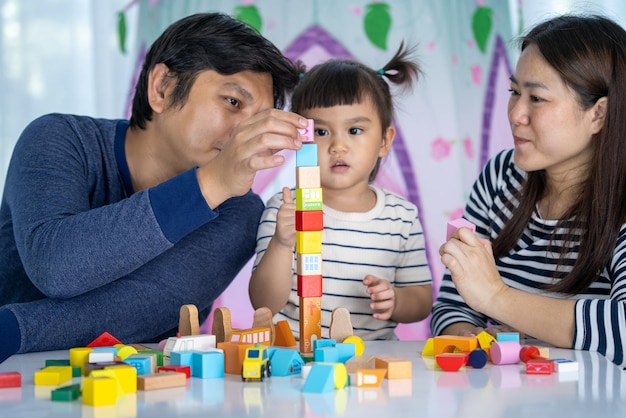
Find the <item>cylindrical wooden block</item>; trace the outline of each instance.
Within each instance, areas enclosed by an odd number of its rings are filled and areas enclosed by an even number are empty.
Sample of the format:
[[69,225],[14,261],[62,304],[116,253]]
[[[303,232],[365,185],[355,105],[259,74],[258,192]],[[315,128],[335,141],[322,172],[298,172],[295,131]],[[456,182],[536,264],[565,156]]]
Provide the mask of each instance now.
[[514,341],[507,341],[503,342],[495,342],[491,345],[490,350],[491,359],[493,363],[499,365],[514,364],[519,362],[520,358],[520,350],[521,348],[519,343]]

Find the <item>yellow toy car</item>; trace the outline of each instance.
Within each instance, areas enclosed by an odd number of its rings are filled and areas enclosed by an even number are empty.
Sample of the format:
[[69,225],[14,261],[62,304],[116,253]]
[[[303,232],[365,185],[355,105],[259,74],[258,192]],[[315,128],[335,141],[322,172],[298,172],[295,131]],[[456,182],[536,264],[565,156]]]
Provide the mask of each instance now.
[[254,347],[250,347],[246,349],[245,355],[242,367],[241,375],[243,381],[250,379],[256,379],[263,381],[264,377],[271,377],[271,367],[268,354],[268,347],[257,343]]

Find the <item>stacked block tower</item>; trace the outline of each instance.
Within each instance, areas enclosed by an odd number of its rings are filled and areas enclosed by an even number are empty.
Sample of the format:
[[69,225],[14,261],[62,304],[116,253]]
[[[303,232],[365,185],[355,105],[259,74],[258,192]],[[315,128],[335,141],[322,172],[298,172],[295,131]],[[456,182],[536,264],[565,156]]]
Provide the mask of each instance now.
[[322,237],[323,225],[322,192],[320,180],[320,170],[317,157],[317,144],[313,143],[314,137],[313,120],[309,119],[306,131],[301,130],[302,148],[296,152],[296,259],[297,289],[299,300],[300,351],[302,355],[308,357],[313,355],[313,339],[321,339],[321,308],[322,286]]

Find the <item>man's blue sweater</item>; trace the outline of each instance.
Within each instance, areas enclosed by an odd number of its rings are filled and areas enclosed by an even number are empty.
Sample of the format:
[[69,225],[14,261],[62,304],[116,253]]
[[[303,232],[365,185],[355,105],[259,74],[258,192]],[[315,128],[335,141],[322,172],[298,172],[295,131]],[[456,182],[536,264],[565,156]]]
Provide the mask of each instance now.
[[21,333],[20,352],[64,349],[86,345],[106,330],[125,343],[153,341],[172,334],[177,328],[181,304],[196,304],[202,321],[209,313],[213,302],[224,290],[254,253],[257,226],[263,207],[261,199],[252,192],[226,201],[214,210],[209,208],[201,193],[194,168],[155,187],[134,193],[123,148],[128,121],[95,119],[87,117],[54,114],[44,116],[32,122],[24,131],[16,145],[9,168],[0,213],[0,316],[5,318],[9,310],[15,315]]

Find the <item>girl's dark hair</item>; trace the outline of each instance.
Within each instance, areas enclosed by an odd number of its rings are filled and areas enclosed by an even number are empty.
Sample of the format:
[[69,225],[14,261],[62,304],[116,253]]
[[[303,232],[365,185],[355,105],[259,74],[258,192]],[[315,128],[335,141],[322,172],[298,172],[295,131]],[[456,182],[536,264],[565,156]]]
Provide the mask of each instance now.
[[[581,109],[588,110],[602,97],[607,97],[608,104],[603,127],[592,139],[594,151],[587,178],[580,186],[578,199],[563,216],[559,226],[565,226],[570,231],[561,250],[561,257],[554,275],[556,281],[547,288],[552,291],[573,294],[585,291],[609,265],[621,226],[626,222],[626,161],[623,143],[626,129],[626,32],[618,24],[607,18],[595,15],[587,16],[566,15],[548,20],[536,26],[521,38],[521,51],[534,44],[546,60],[561,76],[564,82],[575,92]],[[530,172],[518,196],[519,204],[511,218],[493,242],[494,255],[498,258],[505,256],[513,249],[528,223],[537,203],[544,195],[546,185],[545,170]],[[560,270],[566,253],[576,249],[576,242],[579,238],[578,255],[570,273],[566,274]]]
[[[322,108],[360,103],[369,98],[376,108],[384,132],[391,124],[393,117],[393,102],[389,86],[385,79],[396,85],[406,88],[410,88],[414,80],[418,79],[419,71],[418,64],[410,59],[416,47],[406,48],[403,41],[396,53],[386,65],[377,71],[359,62],[351,60],[333,59],[317,65],[304,74],[294,90],[291,101],[291,111],[298,113],[314,108]],[[380,162],[380,157],[370,175],[369,181],[373,182],[378,173]],[[305,70],[301,65],[300,69]]]
[[274,106],[281,109],[285,104],[285,95],[290,92],[298,80],[298,72],[294,64],[285,57],[275,45],[245,24],[221,13],[201,13],[186,17],[170,25],[165,31],[152,45],[147,54],[137,83],[133,100],[130,125],[145,129],[146,122],[152,119],[152,110],[148,102],[147,93],[148,75],[157,64],[162,63],[168,67],[170,77],[176,81],[170,106],[182,107],[186,102],[191,88],[199,73],[208,70],[213,70],[223,75],[235,74],[246,70],[271,74],[273,83]]

